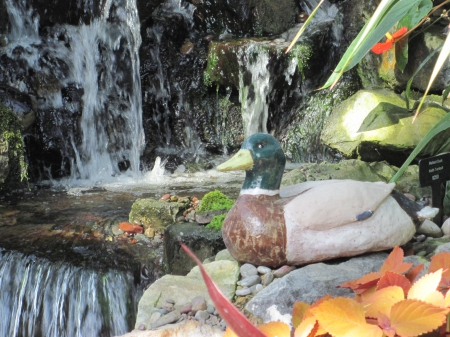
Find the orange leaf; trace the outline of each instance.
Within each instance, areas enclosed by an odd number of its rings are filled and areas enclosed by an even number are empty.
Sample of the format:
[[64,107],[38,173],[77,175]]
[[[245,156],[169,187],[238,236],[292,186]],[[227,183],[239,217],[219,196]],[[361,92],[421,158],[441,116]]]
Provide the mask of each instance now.
[[293,306],[292,321],[293,327],[296,328],[302,321],[306,312],[310,307],[310,305],[304,302],[302,302],[296,301]]
[[[312,312],[317,319],[320,325],[329,333],[335,337],[352,336],[356,336],[352,331],[359,333],[367,328],[367,332],[375,326],[366,323],[363,307],[360,304],[353,300],[348,298],[339,297],[323,302],[317,307],[311,309]],[[380,328],[380,332],[379,336],[383,335]],[[361,335],[360,336],[366,336],[366,332]]]
[[450,292],[449,290],[446,294],[445,299],[445,305],[446,307],[450,307]]
[[[309,309],[304,313],[303,320],[305,320],[308,318],[313,317],[315,320],[316,318],[312,311],[312,309],[317,307],[324,302],[329,300],[332,298],[331,295],[328,294],[328,295],[322,297],[312,304],[311,305]],[[327,333],[318,323],[318,329],[316,332],[316,334],[317,336],[326,334]]]
[[440,282],[442,275],[442,268],[436,271],[425,275],[412,285],[407,297],[409,299],[415,299],[425,301],[428,296],[432,293],[435,292]]
[[410,281],[404,276],[394,272],[386,271],[385,275],[384,276],[380,278],[379,282],[377,284],[377,290],[380,290],[386,287],[391,286],[398,286],[402,288],[406,297],[406,293],[407,295],[409,290],[411,286],[411,285]]
[[415,281],[417,277],[420,273],[423,270],[424,266],[423,264],[420,264],[414,267],[405,274],[405,277],[409,280],[411,284]]
[[229,327],[227,327],[224,335],[222,336],[225,337],[239,337],[239,336],[235,334],[233,330]]
[[290,337],[291,335],[290,331],[290,327],[286,324],[282,322],[268,322],[258,327],[261,332],[267,337]]
[[240,337],[265,337],[265,335],[248,320],[229,300],[225,297],[206,271],[201,262],[191,250],[184,244],[180,242],[182,248],[198,265],[208,290],[209,295],[214,303],[216,308],[221,316],[227,323],[230,328]]
[[400,337],[408,337],[417,336],[424,333],[429,332],[441,326],[445,322],[447,312],[448,314],[449,309],[436,307],[430,304],[415,300],[408,299],[397,303],[392,307],[390,315],[391,326]]
[[371,317],[378,318],[380,313],[389,316],[391,308],[394,304],[406,299],[402,288],[398,286],[390,286],[375,292],[361,303],[365,310],[365,317]]
[[360,294],[367,290],[368,289],[376,285],[379,280],[384,274],[385,273],[379,272],[372,272],[358,279],[352,280],[344,283],[338,286],[338,287],[345,288],[349,288],[353,290],[356,294]]
[[380,270],[383,274],[387,271],[395,272],[399,274],[401,274],[407,271],[412,265],[412,263],[405,263],[403,262],[404,254],[403,250],[397,246],[396,246],[383,264]]
[[433,272],[441,268],[444,270],[441,281],[439,286],[444,289],[449,289],[450,287],[450,252],[442,252],[433,256],[431,259],[428,271]]
[[313,316],[305,319],[297,326],[295,330],[294,337],[311,337],[316,336],[319,326],[317,322],[317,319]]

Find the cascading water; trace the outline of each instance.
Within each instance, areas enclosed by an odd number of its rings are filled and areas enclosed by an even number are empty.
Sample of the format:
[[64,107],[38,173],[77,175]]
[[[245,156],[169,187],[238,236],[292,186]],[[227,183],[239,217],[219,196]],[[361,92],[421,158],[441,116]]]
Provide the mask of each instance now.
[[124,334],[132,329],[138,300],[141,294],[137,292],[133,274],[121,271],[107,271],[103,273],[72,266],[63,262],[55,263],[44,259],[9,251],[0,251],[0,312],[1,316],[0,325],[0,337],[59,337],[94,336],[98,337]]
[[[10,64],[20,64],[20,70],[7,68],[8,64],[0,65],[3,75],[3,82],[10,86],[34,97],[38,130],[45,148],[58,152],[61,159],[50,165],[60,167],[43,167],[49,174],[40,178],[50,178],[58,172],[63,172],[58,176],[70,175],[74,184],[78,178],[92,183],[104,181],[122,171],[139,172],[139,164],[144,142],[138,50],[141,44],[139,20],[135,1],[131,0],[120,2],[104,1],[99,15],[88,23],[79,25],[57,24],[51,27],[39,27],[40,17],[27,1],[5,0],[10,24],[7,46],[0,48],[0,55],[6,55]],[[92,5],[86,4],[86,11]],[[36,154],[28,153],[31,158]]]

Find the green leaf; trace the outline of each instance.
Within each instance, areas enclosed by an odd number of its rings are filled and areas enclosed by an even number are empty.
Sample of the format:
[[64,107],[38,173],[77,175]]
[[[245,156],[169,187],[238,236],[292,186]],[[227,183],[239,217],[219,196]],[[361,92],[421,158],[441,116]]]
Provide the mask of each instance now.
[[408,166],[420,152],[428,143],[432,138],[441,132],[449,128],[450,128],[450,113],[448,113],[429,131],[419,143],[410,155],[390,181],[390,183],[395,182],[399,179]]
[[323,86],[321,89],[329,87],[333,85],[337,82],[344,72],[349,70],[355,66],[364,56],[413,6],[414,6],[423,0],[402,0],[392,1],[387,0],[381,2],[377,9],[371,18],[366,24],[344,54],[334,72]]
[[450,85],[443,91],[442,98],[442,105],[443,105],[448,96],[450,92]]

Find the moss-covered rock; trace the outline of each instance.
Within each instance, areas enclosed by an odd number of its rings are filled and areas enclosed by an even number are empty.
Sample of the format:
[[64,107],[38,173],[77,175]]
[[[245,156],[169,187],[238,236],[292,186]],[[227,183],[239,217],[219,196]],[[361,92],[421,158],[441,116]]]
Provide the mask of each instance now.
[[16,115],[3,105],[0,103],[0,190],[12,186],[24,180],[27,176],[27,165],[24,160],[24,145],[21,132],[21,124]]
[[[367,161],[373,161],[386,160],[395,165],[400,166],[429,130],[448,112],[445,108],[433,103],[426,103],[420,114],[413,123],[413,112],[407,110],[405,102],[400,96],[389,90],[361,90],[335,108],[326,122],[320,139],[327,145],[341,153],[348,158],[357,158]],[[438,136],[433,138],[430,142],[422,151],[420,156],[427,157],[450,150],[450,130],[446,130]]]
[[[227,210],[227,211],[231,209],[235,202],[229,198],[221,192],[217,190],[208,193],[202,198],[200,207],[198,211],[200,214],[203,212],[223,210]],[[220,214],[213,217],[211,221],[206,227],[207,229],[221,230],[223,222],[225,218],[226,214]]]
[[138,199],[132,206],[129,216],[129,222],[143,225],[145,229],[151,228],[157,232],[163,232],[164,228],[171,224],[175,223],[177,218],[183,214],[183,212],[187,207],[187,203],[161,201],[148,198],[149,199]]

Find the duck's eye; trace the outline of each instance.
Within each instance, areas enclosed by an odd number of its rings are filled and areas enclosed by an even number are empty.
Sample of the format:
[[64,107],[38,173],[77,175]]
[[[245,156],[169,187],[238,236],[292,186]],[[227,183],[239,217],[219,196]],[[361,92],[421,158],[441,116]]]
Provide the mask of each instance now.
[[258,142],[257,147],[261,149],[264,148],[265,144],[261,143],[259,143]]

